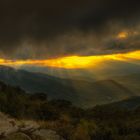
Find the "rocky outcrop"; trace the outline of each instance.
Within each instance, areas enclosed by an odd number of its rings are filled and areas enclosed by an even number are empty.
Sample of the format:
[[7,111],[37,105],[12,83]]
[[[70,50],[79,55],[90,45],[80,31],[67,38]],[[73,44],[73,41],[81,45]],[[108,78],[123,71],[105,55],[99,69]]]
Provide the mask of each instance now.
[[29,136],[23,133],[19,132],[11,134],[1,140],[32,140]]
[[45,129],[41,129],[39,130],[38,130],[34,132],[33,131],[33,136],[38,136],[43,140],[65,140],[62,138],[58,135],[57,135],[55,131]]
[[42,129],[36,122],[32,121],[25,121],[25,119],[23,123],[23,121],[19,121],[12,119],[11,118],[7,116],[2,113],[0,113],[0,140],[65,140],[54,131],[47,129]]

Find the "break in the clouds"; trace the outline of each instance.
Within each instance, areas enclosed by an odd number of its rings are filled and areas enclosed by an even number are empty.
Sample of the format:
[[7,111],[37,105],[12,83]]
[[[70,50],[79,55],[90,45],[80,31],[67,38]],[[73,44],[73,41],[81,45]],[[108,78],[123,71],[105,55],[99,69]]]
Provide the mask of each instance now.
[[46,0],[1,0],[0,3],[0,56],[3,57],[17,59],[23,59],[32,58],[39,59],[51,57],[56,57],[68,55],[94,55],[121,52],[140,49],[140,7],[139,9],[140,3],[138,0],[66,0],[50,0],[52,1]]

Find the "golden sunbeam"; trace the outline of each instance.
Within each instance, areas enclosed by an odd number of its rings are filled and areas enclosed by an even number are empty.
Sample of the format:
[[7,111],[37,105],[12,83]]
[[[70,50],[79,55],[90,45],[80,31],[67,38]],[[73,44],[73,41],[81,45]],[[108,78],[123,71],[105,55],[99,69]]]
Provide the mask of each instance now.
[[8,65],[16,67],[19,67],[23,65],[32,65],[36,66],[51,67],[59,68],[72,69],[78,69],[95,67],[99,66],[100,63],[103,63],[110,60],[127,61],[131,60],[129,59],[136,60],[140,60],[140,49],[139,51],[129,52],[130,53],[114,54],[105,55],[89,56],[70,56],[58,58],[53,59],[37,60],[10,60],[0,59],[0,64],[3,65]]

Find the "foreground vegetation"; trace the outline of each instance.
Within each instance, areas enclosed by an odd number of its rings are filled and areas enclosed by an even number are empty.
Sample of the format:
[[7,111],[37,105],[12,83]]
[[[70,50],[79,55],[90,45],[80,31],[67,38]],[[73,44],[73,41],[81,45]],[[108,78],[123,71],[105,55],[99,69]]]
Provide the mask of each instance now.
[[41,128],[50,129],[55,131],[65,139],[68,140],[140,140],[140,107],[138,106],[132,109],[128,108],[123,108],[110,105],[98,106],[91,109],[86,109],[86,110],[73,106],[70,101],[60,100],[53,100],[49,101],[47,98],[47,95],[42,93],[30,94],[25,93],[24,91],[17,87],[15,88],[6,85],[0,82],[0,111],[10,115],[15,118],[19,120],[32,120],[37,122],[40,124]]

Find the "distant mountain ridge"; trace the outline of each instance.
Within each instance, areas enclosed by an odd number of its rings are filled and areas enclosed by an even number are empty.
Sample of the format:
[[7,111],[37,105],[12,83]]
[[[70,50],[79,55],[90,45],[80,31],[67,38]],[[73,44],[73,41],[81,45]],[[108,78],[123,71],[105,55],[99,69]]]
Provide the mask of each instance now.
[[112,102],[121,100],[135,95],[132,90],[120,83],[113,80],[108,79],[106,80],[94,82],[89,81],[77,80],[63,79],[51,76],[45,74],[28,72],[29,71],[15,69],[10,67],[4,66],[0,66],[0,80],[7,84],[14,86],[18,86],[30,93],[41,92],[43,92],[47,94],[50,99],[63,99],[72,101],[74,104],[83,107],[90,107],[94,106],[98,104],[103,104],[110,103]]
[[22,66],[23,69],[32,72],[39,72],[58,77],[64,78],[81,80],[94,81],[106,79],[112,79],[112,77],[120,76],[129,75],[133,74],[138,73],[140,74],[140,64],[139,62],[135,63],[127,63],[124,61],[117,61],[109,60],[111,61],[106,61],[106,63],[102,63],[102,64],[96,67],[96,66],[92,68],[88,69],[72,69],[56,68],[46,67],[26,66]]
[[125,109],[137,109],[135,108],[140,107],[140,96],[136,96],[129,98],[121,101],[110,104],[108,105],[115,107],[119,107]]

